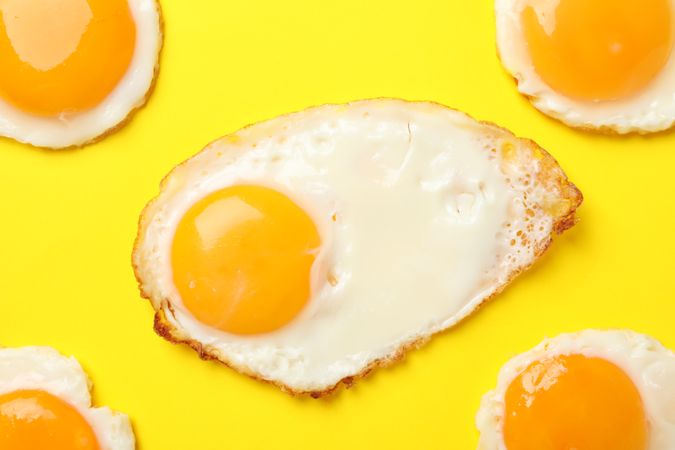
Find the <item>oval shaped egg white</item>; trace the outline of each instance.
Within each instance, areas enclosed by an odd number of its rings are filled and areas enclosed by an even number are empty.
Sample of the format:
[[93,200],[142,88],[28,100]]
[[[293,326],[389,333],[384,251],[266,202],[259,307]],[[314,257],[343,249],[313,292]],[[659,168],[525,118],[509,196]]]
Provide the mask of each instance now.
[[129,419],[125,414],[113,411],[106,407],[92,407],[90,391],[91,382],[77,361],[71,357],[66,357],[49,347],[21,347],[19,348],[0,348],[0,396],[17,391],[28,390],[44,391],[60,399],[76,409],[92,428],[97,438],[102,450],[134,450],[135,440]]
[[[160,194],[143,211],[132,261],[143,296],[150,300],[156,312],[154,329],[168,340],[189,344],[204,357],[216,359],[250,376],[270,382],[291,393],[321,396],[373,369],[399,359],[406,350],[420,345],[434,334],[451,327],[497,293],[547,249],[554,233],[560,233],[575,224],[575,212],[582,200],[580,192],[571,184],[553,158],[537,145],[490,124],[480,123],[464,114],[436,104],[383,99],[317,107],[260,123],[213,142],[197,155],[175,168],[163,181]],[[267,333],[243,336],[219,331],[198,321],[184,305],[174,283],[171,262],[172,243],[178,223],[191,206],[213,192],[236,185],[258,185],[278,190],[298,204],[315,222],[323,243],[312,269],[311,298],[301,314],[283,328]]]
[[505,394],[512,381],[534,362],[561,355],[581,355],[592,358],[599,358],[609,361],[624,371],[638,390],[643,402],[647,418],[649,439],[647,450],[667,450],[675,447],[675,354],[650,337],[627,330],[612,330],[608,331],[587,330],[576,333],[564,334],[544,341],[534,348],[513,358],[504,365],[499,373],[496,389],[487,393],[483,398],[476,419],[476,423],[480,433],[480,441],[478,446],[479,450],[506,450],[502,430],[504,418]]
[[63,113],[55,117],[38,115],[23,110],[0,97],[0,135],[39,147],[58,149],[86,145],[119,129],[140,108],[145,104],[152,90],[159,67],[159,56],[162,45],[162,24],[160,7],[157,0],[127,0],[136,29],[136,38],[133,56],[126,72],[114,89],[101,103],[89,109],[72,113]]
[[[531,0],[495,0],[496,26],[496,36],[499,57],[504,67],[516,81],[518,89],[538,110],[572,127],[624,134],[634,132],[643,134],[661,131],[671,128],[675,123],[675,52],[672,52],[667,63],[647,86],[636,94],[623,98],[605,101],[588,101],[569,97],[557,92],[540,77],[532,62],[521,22],[521,14],[526,5],[531,4]],[[675,24],[675,1],[672,1],[672,23]],[[555,3],[546,1],[541,4]],[[611,1],[607,7],[611,8]]]

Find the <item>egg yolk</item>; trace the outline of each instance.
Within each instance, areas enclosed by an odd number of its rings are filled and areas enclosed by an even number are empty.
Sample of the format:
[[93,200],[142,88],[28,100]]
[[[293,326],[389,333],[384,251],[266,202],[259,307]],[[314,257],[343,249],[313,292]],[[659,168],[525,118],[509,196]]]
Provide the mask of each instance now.
[[23,111],[36,115],[53,117],[80,112],[98,105],[112,92],[129,68],[135,50],[136,30],[127,0],[0,0],[0,66],[0,97]]
[[268,188],[257,186],[234,186],[213,193],[195,204],[184,216],[177,227],[172,248],[173,279],[185,307],[201,322],[227,332],[243,335],[270,332],[283,326],[296,317],[306,304],[310,296],[311,269],[320,245],[320,238],[314,223],[302,209],[281,193]]
[[55,396],[43,391],[33,390],[21,390],[0,396],[0,448],[11,450],[35,450],[39,449],[60,450],[100,450],[101,448],[91,426],[74,407]]
[[647,422],[640,395],[630,378],[620,368],[606,360],[578,355],[567,355],[534,362],[510,384],[506,393],[504,423],[504,441],[508,450],[645,450],[647,446]]
[[521,16],[523,30],[535,70],[545,83],[558,92],[567,96],[592,101],[614,100],[631,96],[646,87],[661,71],[669,59],[673,46],[673,12],[670,0],[527,0]]

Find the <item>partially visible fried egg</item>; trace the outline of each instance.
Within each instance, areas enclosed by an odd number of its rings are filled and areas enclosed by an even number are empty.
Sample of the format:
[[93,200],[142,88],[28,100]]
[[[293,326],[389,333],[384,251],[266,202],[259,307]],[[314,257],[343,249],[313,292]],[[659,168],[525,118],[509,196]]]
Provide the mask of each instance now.
[[104,407],[92,407],[90,393],[91,386],[88,378],[76,360],[62,355],[49,347],[24,347],[20,348],[0,348],[0,448],[11,450],[134,450],[135,439],[127,416]]
[[652,338],[630,331],[608,331],[586,330],[548,339],[533,349],[515,357],[504,365],[499,373],[496,389],[484,395],[476,420],[480,435],[479,450],[549,450],[566,449],[587,450],[610,449],[635,450],[669,450],[675,448],[675,354]]
[[537,109],[573,127],[626,133],[631,132],[647,133],[669,129],[675,121],[675,0],[495,0],[498,50],[503,65],[517,81],[519,91],[529,99]]
[[40,147],[59,148],[82,145],[114,130],[135,110],[144,104],[154,82],[162,40],[160,12],[156,0],[0,0],[0,115],[0,135]]
[[549,154],[532,142],[514,137],[511,133],[436,104],[386,100],[370,100],[348,104],[317,107],[254,125],[218,140],[172,171],[163,182],[160,195],[144,209],[132,259],[143,295],[150,299],[156,312],[155,330],[169,340],[191,344],[202,356],[218,359],[239,371],[273,383],[290,392],[320,396],[374,368],[394,361],[405,351],[466,317],[529,265],[547,248],[553,235],[572,226],[582,197]]

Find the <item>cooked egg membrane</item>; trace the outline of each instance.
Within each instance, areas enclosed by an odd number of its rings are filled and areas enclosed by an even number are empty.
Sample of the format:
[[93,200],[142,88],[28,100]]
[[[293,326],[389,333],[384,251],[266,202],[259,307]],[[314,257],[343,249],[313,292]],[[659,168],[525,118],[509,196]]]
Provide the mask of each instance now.
[[[143,292],[168,322],[174,339],[196,343],[203,353],[216,357],[244,372],[299,392],[322,391],[380,361],[393,357],[398,350],[457,323],[497,291],[547,247],[556,220],[573,213],[581,199],[556,166],[550,180],[534,181],[551,163],[538,147],[518,140],[500,128],[476,122],[465,115],[434,104],[381,100],[315,108],[249,127],[216,142],[175,169],[164,181],[161,194],[144,211],[133,261]],[[192,205],[207,194],[234,185],[264,185],[286,194],[310,215],[319,229],[322,245],[312,271],[312,294],[308,305],[294,321],[277,331],[253,336],[240,336],[215,330],[197,321],[183,306],[172,279],[171,248],[177,224]],[[558,208],[559,217],[548,213],[545,208]],[[563,199],[571,188],[575,196]]]

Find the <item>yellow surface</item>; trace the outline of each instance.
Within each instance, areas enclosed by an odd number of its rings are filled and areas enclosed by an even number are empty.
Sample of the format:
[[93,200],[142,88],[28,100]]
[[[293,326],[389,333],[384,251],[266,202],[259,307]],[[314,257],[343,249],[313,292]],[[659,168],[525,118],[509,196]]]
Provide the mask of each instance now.
[[[95,381],[95,400],[131,415],[141,450],[305,449],[473,449],[478,441],[473,419],[483,393],[494,386],[498,369],[510,356],[529,348],[545,337],[589,327],[629,327],[652,335],[675,348],[675,239],[675,131],[650,137],[607,137],[572,130],[539,114],[520,96],[498,62],[495,51],[492,0],[461,0],[398,2],[347,0],[336,2],[300,1],[193,2],[165,0],[166,42],[157,89],[146,108],[122,131],[83,150],[50,152],[0,139],[0,343],[6,346],[47,344],[78,358]],[[587,197],[577,227],[556,241],[547,255],[503,294],[457,328],[437,338],[402,363],[378,373],[326,401],[296,399],[211,362],[202,362],[191,350],[165,342],[152,332],[152,308],[139,298],[129,261],[139,210],[158,192],[158,183],[171,167],[201,149],[208,141],[253,122],[312,105],[378,96],[430,99],[465,110],[479,119],[494,121],[549,148]]]

